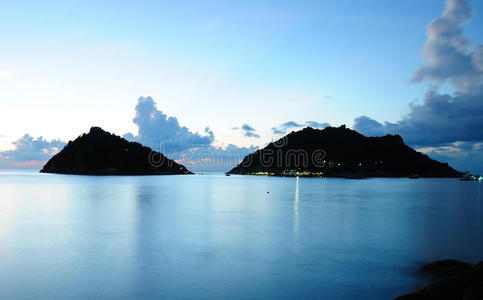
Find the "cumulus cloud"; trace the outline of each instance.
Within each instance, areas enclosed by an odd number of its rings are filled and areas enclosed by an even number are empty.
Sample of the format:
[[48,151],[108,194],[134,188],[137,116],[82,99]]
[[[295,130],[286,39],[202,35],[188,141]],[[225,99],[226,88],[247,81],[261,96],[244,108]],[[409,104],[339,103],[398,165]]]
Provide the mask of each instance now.
[[364,134],[372,136],[389,133],[402,135],[407,143],[418,146],[439,145],[461,141],[483,141],[483,74],[481,66],[483,48],[481,44],[471,52],[471,45],[463,36],[463,27],[471,16],[471,12],[465,0],[447,0],[446,9],[442,16],[432,21],[428,27],[428,39],[424,47],[423,54],[428,63],[417,71],[413,77],[414,81],[429,80],[438,84],[447,81],[455,90],[454,95],[438,93],[438,87],[431,87],[425,96],[422,104],[411,104],[410,112],[399,121],[394,123],[388,122],[381,123],[366,116],[362,116],[355,119],[354,128]]
[[133,121],[138,127],[138,134],[128,133],[123,136],[127,139],[137,141],[154,149],[159,149],[160,147],[165,151],[181,151],[198,147],[205,147],[210,145],[214,140],[214,134],[207,126],[202,134],[190,131],[187,127],[180,125],[176,117],[169,117],[157,108],[154,100],[150,97],[140,97],[135,108],[136,114]]
[[366,116],[360,116],[354,120],[355,123],[354,128],[355,130],[368,136],[381,136],[386,134],[387,132],[385,128],[382,124],[371,118]]
[[282,124],[277,127],[272,127],[272,132],[276,135],[280,135],[285,134],[290,130],[298,128],[307,127],[318,128],[322,129],[331,125],[328,123],[322,123],[315,121],[307,121],[303,123],[298,123],[294,121],[289,121]]
[[[442,15],[434,20],[428,25],[427,32],[428,38],[423,49],[423,56],[428,63],[416,71],[412,79],[414,82],[427,81],[437,86],[431,86],[425,96],[422,104],[411,104],[409,113],[397,122],[387,122],[381,123],[367,116],[362,116],[355,119],[354,129],[366,135],[373,136],[383,135],[388,133],[401,135],[408,144],[421,147],[425,152],[438,159],[454,162],[455,166],[462,165],[463,159],[475,158],[483,152],[467,145],[479,145],[483,138],[483,45],[472,47],[471,43],[463,36],[464,25],[469,21],[472,13],[465,0],[447,0],[445,10]],[[443,94],[438,91],[438,86],[446,82],[455,90],[453,94]]]
[[427,61],[427,65],[420,68],[413,76],[413,81],[431,80],[439,83],[449,80],[456,90],[463,93],[480,93],[483,85],[483,73],[481,67],[482,52],[481,45],[472,50],[471,45],[463,36],[463,30],[464,26],[469,20],[472,13],[466,1],[467,0],[448,0],[446,3],[446,9],[442,15],[431,22],[428,26],[427,31],[428,39],[423,49],[423,56]]
[[[151,97],[140,97],[135,108],[136,115],[133,121],[138,127],[138,134],[128,133],[123,136],[128,140],[136,141],[153,149],[162,152],[168,157],[184,165],[189,169],[193,171],[227,171],[236,165],[247,155],[255,151],[258,147],[239,147],[231,144],[225,147],[217,147],[212,145],[215,139],[214,132],[207,126],[202,134],[190,130],[186,127],[180,125],[176,117],[169,117],[157,108],[156,104]],[[259,137],[254,128],[245,123],[241,128],[235,127],[231,129],[238,130],[243,130],[246,136]]]
[[13,143],[16,149],[0,152],[0,167],[40,167],[51,157],[61,150],[65,146],[65,142],[58,140],[53,140],[49,141],[41,137],[35,138],[27,134],[14,142]]

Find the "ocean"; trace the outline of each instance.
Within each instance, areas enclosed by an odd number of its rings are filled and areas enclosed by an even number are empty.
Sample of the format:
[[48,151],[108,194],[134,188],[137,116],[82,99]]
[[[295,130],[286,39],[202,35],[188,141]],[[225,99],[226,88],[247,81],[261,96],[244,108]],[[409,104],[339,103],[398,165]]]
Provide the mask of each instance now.
[[416,272],[421,265],[435,260],[450,258],[474,263],[483,259],[483,183],[460,181],[456,179],[407,179],[385,178],[354,180],[331,178],[290,178],[259,176],[226,176],[222,174],[160,176],[89,176],[40,174],[35,171],[0,170],[0,299],[295,299],[390,299],[425,286],[429,279]]

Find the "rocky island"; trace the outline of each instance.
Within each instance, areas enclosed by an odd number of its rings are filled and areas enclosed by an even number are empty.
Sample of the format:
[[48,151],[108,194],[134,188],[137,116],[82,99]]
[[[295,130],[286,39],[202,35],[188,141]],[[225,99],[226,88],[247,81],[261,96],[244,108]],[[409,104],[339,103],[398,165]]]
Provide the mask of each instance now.
[[367,137],[353,130],[346,128],[345,125],[337,128],[331,126],[321,130],[308,127],[297,132],[292,132],[284,137],[262,149],[245,157],[242,162],[228,173],[232,174],[255,175],[329,177],[361,178],[366,177],[459,177],[462,173],[454,169],[447,164],[436,161],[406,145],[400,135],[388,135],[380,137]]
[[182,165],[165,157],[162,153],[156,152],[149,148],[135,142],[130,142],[119,136],[109,133],[98,127],[92,127],[88,134],[83,134],[73,141],[71,141],[57,154],[49,160],[40,172],[47,173],[77,174],[88,175],[152,175],[185,174],[193,174]]

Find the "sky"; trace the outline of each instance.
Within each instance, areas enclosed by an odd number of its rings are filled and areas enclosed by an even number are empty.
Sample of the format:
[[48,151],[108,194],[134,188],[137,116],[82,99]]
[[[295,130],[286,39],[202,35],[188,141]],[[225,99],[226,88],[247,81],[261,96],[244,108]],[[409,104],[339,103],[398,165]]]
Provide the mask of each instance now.
[[[367,135],[400,134],[406,143],[436,159],[448,162],[457,169],[483,173],[483,0],[374,1],[327,0],[311,1],[0,1],[0,167],[39,167],[68,141],[95,126],[158,149],[178,155],[187,150],[224,152],[231,150],[243,156],[288,132],[308,126],[320,128],[345,124]],[[196,170],[210,169],[214,166],[190,165],[186,167]],[[226,171],[234,162],[225,162],[217,167]]]

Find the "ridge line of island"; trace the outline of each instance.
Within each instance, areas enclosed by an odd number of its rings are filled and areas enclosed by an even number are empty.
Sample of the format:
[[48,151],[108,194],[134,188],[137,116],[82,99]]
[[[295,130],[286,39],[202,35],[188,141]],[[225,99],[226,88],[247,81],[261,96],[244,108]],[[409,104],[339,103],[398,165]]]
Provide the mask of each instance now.
[[[374,177],[407,177],[411,178],[428,177],[460,178],[464,180],[483,180],[483,177],[474,176],[457,171],[447,164],[436,161],[404,144],[403,139],[398,135],[389,135],[378,137],[367,137],[344,126],[322,129],[308,127],[296,132],[292,132],[278,140],[248,155],[235,167],[226,174],[298,177],[333,177],[355,179]],[[105,131],[99,127],[92,127],[89,132],[81,135],[73,141],[69,141],[67,145],[47,162],[40,172],[45,173],[88,175],[157,175],[194,174],[183,165],[150,148]],[[267,164],[263,160],[266,155],[272,163]],[[153,157],[157,163],[153,164]]]

